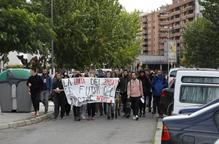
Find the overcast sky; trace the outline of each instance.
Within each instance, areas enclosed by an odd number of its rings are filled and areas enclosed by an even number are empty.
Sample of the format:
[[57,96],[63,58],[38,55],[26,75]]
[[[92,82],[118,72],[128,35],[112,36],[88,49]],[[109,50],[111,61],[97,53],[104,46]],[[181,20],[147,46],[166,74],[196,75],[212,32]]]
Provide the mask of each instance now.
[[129,12],[134,11],[135,9],[145,12],[149,12],[153,10],[155,10],[161,6],[164,5],[169,4],[173,1],[171,0],[119,0],[120,4]]

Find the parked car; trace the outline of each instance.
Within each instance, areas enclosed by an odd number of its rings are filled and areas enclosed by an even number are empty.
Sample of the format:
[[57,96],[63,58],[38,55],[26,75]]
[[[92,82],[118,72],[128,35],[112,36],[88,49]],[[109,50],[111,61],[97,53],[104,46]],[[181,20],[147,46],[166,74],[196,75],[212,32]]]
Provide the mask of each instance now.
[[219,103],[219,98],[217,99],[212,101],[200,107],[189,108],[180,110],[179,113],[180,114],[187,114],[192,113],[204,108],[214,104],[217,103]]
[[218,98],[219,98],[219,71],[217,70],[211,70],[203,69],[205,70],[200,69],[198,70],[190,69],[188,70],[184,69],[182,70],[178,70],[177,73],[175,82],[174,93],[174,99],[173,110],[172,114],[179,114],[180,109],[199,107],[209,102]]
[[163,127],[161,139],[161,144],[215,144],[216,142],[219,138],[219,103],[216,103],[209,106],[199,110],[191,114],[184,115],[186,114],[171,116],[167,117],[163,119]]
[[160,105],[162,110],[163,114],[168,115],[175,114],[179,114],[180,110],[190,108],[198,108],[207,103],[218,98],[219,98],[219,71],[214,69],[187,69],[183,68],[185,69],[178,69],[175,76],[176,76],[174,80],[170,83],[168,88],[163,90],[161,97]]

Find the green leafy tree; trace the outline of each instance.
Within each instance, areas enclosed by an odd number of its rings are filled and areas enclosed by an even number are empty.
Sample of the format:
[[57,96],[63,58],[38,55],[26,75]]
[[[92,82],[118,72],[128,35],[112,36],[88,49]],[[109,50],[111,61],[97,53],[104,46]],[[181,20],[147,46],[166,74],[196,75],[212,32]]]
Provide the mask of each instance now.
[[218,40],[217,42],[218,37],[217,33],[214,32],[212,28],[212,23],[204,18],[200,18],[195,21],[189,24],[187,27],[183,36],[186,43],[186,47],[185,52],[184,59],[186,59],[188,63],[189,64],[193,66],[200,67],[212,68],[216,68],[219,66],[218,51],[218,47],[215,46],[218,45]]
[[219,27],[219,18],[218,20],[219,14],[219,1],[217,0],[200,0],[200,4],[204,7],[204,10],[202,12],[204,17],[210,21],[216,26]]
[[139,52],[140,40],[136,38],[140,28],[139,16],[139,12],[135,12],[130,14],[123,10],[121,6],[117,0],[89,0],[91,1],[84,0],[80,0],[68,1],[68,3],[64,2],[61,0],[56,0],[54,7],[54,28],[57,35],[57,39],[55,42],[55,49],[56,61],[59,67],[69,67],[82,68],[89,65],[94,64],[101,67],[103,63],[107,64],[111,66],[124,66],[130,63]]
[[219,48],[218,50],[219,44],[219,18],[218,20],[219,14],[219,1],[217,0],[200,0],[200,4],[203,6],[204,10],[202,11],[204,18],[199,18],[193,22],[188,25],[185,32],[183,37],[186,45],[185,53],[183,58],[183,62],[188,64],[187,65],[199,67],[218,68],[219,66]]
[[33,13],[30,11],[31,7],[31,3],[27,3],[26,0],[1,0],[0,5],[0,55],[7,54],[11,51],[14,51],[28,53],[47,53],[48,55],[48,43],[55,35],[55,34],[51,27],[49,19],[44,16],[43,14],[37,13]]

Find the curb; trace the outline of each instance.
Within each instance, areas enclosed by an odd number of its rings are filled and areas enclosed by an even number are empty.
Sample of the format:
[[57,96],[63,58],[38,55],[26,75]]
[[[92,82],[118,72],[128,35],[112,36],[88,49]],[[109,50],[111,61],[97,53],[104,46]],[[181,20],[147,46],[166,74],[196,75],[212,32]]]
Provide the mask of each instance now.
[[157,125],[155,134],[153,144],[161,144],[162,128],[163,124],[162,123],[162,119],[158,119],[157,121]]
[[30,118],[24,119],[26,120],[21,120],[13,122],[11,122],[7,124],[0,124],[0,130],[14,128],[22,127],[34,124],[36,124],[48,119],[52,119],[53,118],[53,114],[52,112],[50,113],[44,114],[37,117]]

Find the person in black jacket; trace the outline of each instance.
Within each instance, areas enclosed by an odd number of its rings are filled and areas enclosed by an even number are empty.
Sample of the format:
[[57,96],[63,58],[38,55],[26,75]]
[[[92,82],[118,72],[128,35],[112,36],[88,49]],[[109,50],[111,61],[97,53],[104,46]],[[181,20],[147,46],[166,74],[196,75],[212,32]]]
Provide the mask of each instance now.
[[123,105],[123,111],[125,115],[124,116],[128,118],[130,117],[130,114],[128,110],[127,109],[127,87],[129,80],[130,82],[130,76],[129,78],[128,71],[126,70],[124,70],[122,77],[121,77],[118,85],[118,89],[120,90],[122,105]]
[[33,115],[38,116],[39,114],[39,108],[40,96],[43,86],[43,82],[41,78],[37,73],[36,69],[35,68],[31,68],[30,72],[31,74],[31,75],[27,81],[27,85],[29,88],[29,94],[31,97],[32,103],[34,108],[34,112]]
[[65,105],[66,103],[64,90],[61,79],[62,79],[61,73],[57,73],[56,78],[57,78],[55,82],[53,84],[53,90],[55,94],[54,95],[54,115],[55,119],[57,118],[59,114],[60,108],[61,106],[61,116],[60,114],[61,119],[64,117],[65,113]]
[[[145,117],[146,103],[146,98],[150,96],[151,94],[151,82],[149,76],[147,76],[145,72],[143,70],[141,71],[140,72],[139,80],[143,81],[142,82],[143,87],[144,99],[144,103],[141,102],[140,105],[140,115],[141,117],[143,113],[143,117]],[[150,112],[150,107],[149,110]]]
[[[65,96],[65,112],[66,116],[69,116],[71,109],[71,105],[68,103],[66,95]],[[68,74],[66,73],[68,72],[64,72],[62,76],[63,79],[69,78]]]

